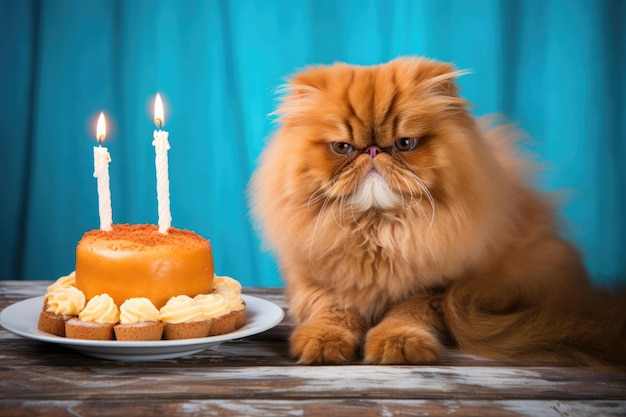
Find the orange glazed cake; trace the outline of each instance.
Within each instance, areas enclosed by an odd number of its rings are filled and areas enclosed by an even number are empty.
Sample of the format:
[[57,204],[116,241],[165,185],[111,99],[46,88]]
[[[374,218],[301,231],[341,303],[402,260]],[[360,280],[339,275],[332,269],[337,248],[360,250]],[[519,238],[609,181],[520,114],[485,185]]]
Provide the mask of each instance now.
[[209,241],[190,231],[170,227],[167,234],[160,234],[156,225],[136,225],[119,224],[113,225],[111,231],[94,230],[86,232],[76,247],[76,287],[83,292],[87,301],[99,294],[107,293],[112,297],[116,305],[121,306],[128,298],[145,297],[158,309],[162,308],[171,297],[185,295],[192,297],[198,294],[211,293],[214,270],[211,245]]

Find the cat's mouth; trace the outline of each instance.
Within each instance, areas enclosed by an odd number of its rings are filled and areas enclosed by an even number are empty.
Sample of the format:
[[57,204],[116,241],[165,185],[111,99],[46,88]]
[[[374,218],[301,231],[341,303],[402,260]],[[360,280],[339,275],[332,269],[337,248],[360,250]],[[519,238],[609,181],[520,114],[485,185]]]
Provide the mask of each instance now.
[[402,203],[402,197],[392,189],[373,163],[371,167],[357,186],[355,193],[350,197],[350,203],[358,210],[364,212],[372,209],[387,210],[399,207]]

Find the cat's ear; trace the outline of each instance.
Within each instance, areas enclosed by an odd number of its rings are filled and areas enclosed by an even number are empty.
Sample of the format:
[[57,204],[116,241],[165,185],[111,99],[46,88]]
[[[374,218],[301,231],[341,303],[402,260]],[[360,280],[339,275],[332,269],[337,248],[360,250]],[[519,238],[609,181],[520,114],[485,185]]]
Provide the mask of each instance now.
[[306,70],[298,73],[294,75],[287,85],[290,95],[294,96],[294,98],[303,98],[311,94],[314,94],[324,89],[326,86],[327,68],[323,67],[310,67]]
[[305,106],[310,103],[310,99],[316,96],[327,87],[327,81],[330,74],[329,67],[323,66],[311,66],[296,74],[276,91],[281,97],[281,105],[271,114],[281,117],[287,114],[295,114],[300,110],[305,109]]
[[396,71],[396,76],[402,77],[411,81],[421,92],[438,99],[451,105],[469,105],[466,101],[460,97],[458,85],[456,81],[457,78],[468,73],[468,71],[458,70],[451,64],[432,60],[424,58],[406,57],[402,57],[392,61]]
[[427,69],[427,78],[422,74],[416,75],[416,81],[420,83],[423,88],[427,89],[431,92],[450,96],[459,96],[459,88],[456,79],[465,73],[463,71],[455,70],[452,64],[436,62],[429,62]]
[[342,63],[337,63],[331,66],[311,66],[300,72],[295,74],[287,83],[284,87],[285,92],[294,99],[302,99],[318,93],[327,89],[330,80],[341,80],[350,81],[352,78],[352,70],[349,65]]

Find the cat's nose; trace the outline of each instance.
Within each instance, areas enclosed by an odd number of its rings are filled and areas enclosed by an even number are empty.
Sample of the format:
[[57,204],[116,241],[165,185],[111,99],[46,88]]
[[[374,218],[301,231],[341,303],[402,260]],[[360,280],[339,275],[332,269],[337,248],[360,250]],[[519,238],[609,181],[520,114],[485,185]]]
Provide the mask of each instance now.
[[376,157],[381,151],[381,150],[378,146],[374,145],[371,145],[368,149],[370,156],[372,159]]

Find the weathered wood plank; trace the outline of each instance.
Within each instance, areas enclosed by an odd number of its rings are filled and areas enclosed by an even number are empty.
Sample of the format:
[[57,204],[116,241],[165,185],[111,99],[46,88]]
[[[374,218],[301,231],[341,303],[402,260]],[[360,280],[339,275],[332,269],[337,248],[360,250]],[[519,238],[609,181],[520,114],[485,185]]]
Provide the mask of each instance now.
[[118,401],[0,401],[0,416],[25,417],[43,416],[50,417],[71,417],[87,415],[95,417],[119,416],[123,415],[127,417],[153,415],[178,416],[198,416],[217,415],[225,417],[243,416],[252,417],[315,415],[353,417],[362,417],[366,415],[373,415],[389,417],[400,416],[442,416],[521,417],[562,417],[567,416],[620,417],[626,415],[626,401],[545,401],[511,400],[487,401],[457,400],[360,400],[288,401],[246,400],[236,401],[224,399],[214,400],[166,401],[147,398],[139,401]]
[[[308,399],[319,398],[426,399],[483,399],[626,400],[626,377],[600,374],[590,370],[563,368],[446,367],[416,366],[231,366],[216,362],[195,363],[190,366],[177,361],[177,366],[162,367],[159,363],[142,365],[90,363],[81,365],[57,363],[44,366],[25,366],[11,373],[11,377],[0,380],[0,391],[4,398],[41,400],[52,399],[61,400],[99,398],[140,399],[146,396],[177,399],[238,398]],[[40,386],[46,390],[37,391],[32,388]]]

